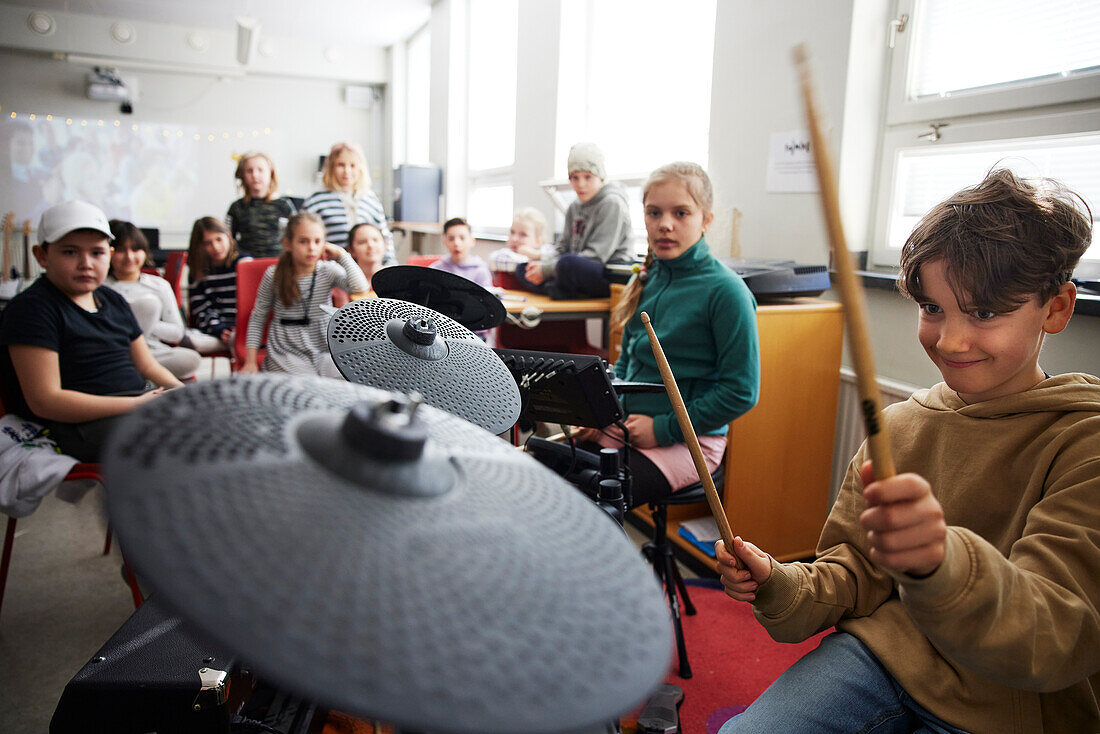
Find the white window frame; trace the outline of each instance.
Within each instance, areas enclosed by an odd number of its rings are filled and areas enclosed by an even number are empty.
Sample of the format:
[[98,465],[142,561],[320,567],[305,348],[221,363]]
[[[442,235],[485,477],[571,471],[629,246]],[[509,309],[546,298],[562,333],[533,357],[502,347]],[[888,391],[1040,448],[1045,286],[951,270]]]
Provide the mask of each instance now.
[[[506,186],[512,188],[514,202],[515,191],[513,174],[515,165],[515,133],[513,129],[512,151],[512,163],[506,166],[475,170],[469,167],[469,143],[467,139],[462,157],[466,164],[466,179],[464,211],[468,212],[472,195],[478,188]],[[508,236],[511,220],[510,215],[508,221],[495,225],[478,222],[471,222],[475,237],[504,240]],[[472,0],[464,0],[466,4],[466,14],[467,22],[464,29],[465,37],[466,59],[465,69],[468,75],[472,67],[471,55],[474,45],[470,37],[472,30],[472,22],[469,4]],[[464,106],[468,130],[470,125],[469,114],[470,80],[467,75],[463,86]],[[518,43],[518,12],[517,15],[517,66],[519,54]]]
[[[947,97],[907,98],[910,50],[914,33],[908,29],[895,35],[895,45],[891,52],[886,118],[881,140],[878,189],[881,193],[876,207],[872,241],[869,253],[870,264],[877,267],[897,267],[900,251],[889,247],[887,238],[890,215],[895,197],[894,184],[900,152],[928,145],[944,145],[1073,135],[1100,131],[1100,72],[1091,72],[1064,78],[1044,78],[960,92]],[[913,24],[920,0],[898,0],[895,19],[908,14],[908,23]],[[924,136],[933,131],[933,124],[941,124],[937,140]]]
[[895,42],[890,70],[887,118],[888,124],[925,122],[931,119],[951,118],[1070,103],[1097,97],[1097,91],[1100,87],[1100,71],[1086,72],[1063,78],[1048,77],[1007,83],[979,89],[956,92],[947,97],[907,98],[909,71],[908,61],[915,36],[914,24],[920,0],[898,0],[895,18],[908,15],[907,30],[894,34]]

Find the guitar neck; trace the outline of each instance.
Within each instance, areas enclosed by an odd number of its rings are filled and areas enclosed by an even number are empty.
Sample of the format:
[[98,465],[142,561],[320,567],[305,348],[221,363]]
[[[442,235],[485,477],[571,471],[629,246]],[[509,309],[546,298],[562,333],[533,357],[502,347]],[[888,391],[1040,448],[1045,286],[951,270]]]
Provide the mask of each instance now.
[[31,276],[31,254],[30,235],[31,229],[29,220],[25,220],[22,232],[23,236],[23,277],[29,280]]

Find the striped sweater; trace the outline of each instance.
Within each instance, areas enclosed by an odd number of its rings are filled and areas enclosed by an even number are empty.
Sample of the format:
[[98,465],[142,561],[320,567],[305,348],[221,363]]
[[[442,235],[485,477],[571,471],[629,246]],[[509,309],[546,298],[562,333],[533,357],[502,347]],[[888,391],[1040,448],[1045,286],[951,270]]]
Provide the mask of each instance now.
[[[346,246],[348,233],[353,225],[349,221],[343,198],[339,192],[329,191],[319,191],[310,196],[303,204],[303,210],[309,211],[321,217],[326,230],[326,239],[333,244],[342,247]],[[392,235],[387,225],[385,213],[381,202],[375,193],[369,190],[360,194],[356,201],[357,223],[369,223],[379,227],[387,244],[387,249],[383,259],[384,266],[397,264]]]
[[248,257],[241,257],[226,266],[211,266],[209,274],[199,281],[189,285],[189,311],[191,324],[203,333],[220,338],[222,331],[235,328],[237,295],[236,290],[236,262],[252,259]]
[[[319,306],[332,304],[332,288],[337,287],[352,293],[365,292],[368,288],[365,276],[350,255],[345,250],[338,262],[322,261],[317,263],[314,274],[304,276],[298,279],[300,298],[289,306],[285,305],[278,296],[274,278],[276,266],[267,267],[258,289],[254,307],[249,320],[246,343],[247,348],[260,348],[263,336],[263,329],[269,313],[272,317],[267,337],[267,355],[263,363],[263,371],[297,374],[318,374],[319,358],[328,354],[327,333],[329,317]],[[284,319],[297,322],[306,318],[309,323],[284,323]]]

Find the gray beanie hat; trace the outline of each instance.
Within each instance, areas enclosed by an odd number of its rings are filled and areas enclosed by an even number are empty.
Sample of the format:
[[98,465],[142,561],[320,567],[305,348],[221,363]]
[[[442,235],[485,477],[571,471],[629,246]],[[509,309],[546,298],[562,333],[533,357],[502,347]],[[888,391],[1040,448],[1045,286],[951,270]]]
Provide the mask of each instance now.
[[606,174],[604,158],[603,154],[595,144],[590,142],[581,142],[572,146],[568,156],[567,171],[570,175],[577,171],[586,171],[591,173],[602,180],[606,180]]

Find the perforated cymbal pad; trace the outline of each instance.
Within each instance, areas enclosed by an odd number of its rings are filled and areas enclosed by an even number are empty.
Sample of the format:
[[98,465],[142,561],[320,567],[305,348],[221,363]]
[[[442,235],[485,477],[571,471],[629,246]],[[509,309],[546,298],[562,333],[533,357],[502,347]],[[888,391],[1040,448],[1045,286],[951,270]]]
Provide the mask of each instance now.
[[[426,307],[405,301],[378,298],[354,301],[340,308],[329,321],[328,346],[337,367],[346,379],[357,384],[405,393],[416,391],[422,394],[426,403],[460,417],[496,434],[506,431],[518,420],[521,408],[520,395],[514,378],[491,348],[459,323]],[[436,332],[437,352],[403,349],[395,328],[409,319],[429,321]]]
[[672,633],[661,592],[638,552],[609,516],[554,474],[501,439],[426,404],[416,412],[423,448],[418,457],[399,462],[375,445],[357,445],[338,430],[352,406],[375,407],[393,396],[370,388],[323,378],[257,376],[197,383],[162,395],[121,420],[104,455],[109,514],[131,561],[158,601],[249,661],[262,676],[318,703],[425,732],[548,732],[577,730],[615,717],[641,700],[660,682],[668,665]]

